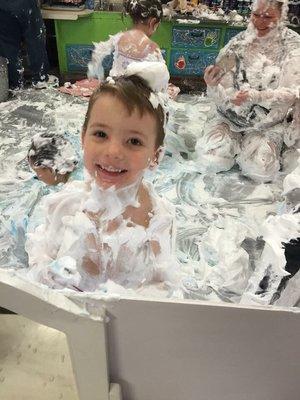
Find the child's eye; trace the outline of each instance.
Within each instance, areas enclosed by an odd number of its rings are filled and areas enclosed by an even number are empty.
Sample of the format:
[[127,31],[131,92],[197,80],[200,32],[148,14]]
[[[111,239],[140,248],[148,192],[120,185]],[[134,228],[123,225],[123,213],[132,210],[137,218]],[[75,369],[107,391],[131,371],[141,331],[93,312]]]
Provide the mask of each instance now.
[[130,138],[128,142],[133,145],[136,146],[141,146],[142,144],[142,143],[139,139],[135,138]]
[[107,134],[103,131],[98,131],[94,133],[94,136],[101,138],[106,138],[107,136]]

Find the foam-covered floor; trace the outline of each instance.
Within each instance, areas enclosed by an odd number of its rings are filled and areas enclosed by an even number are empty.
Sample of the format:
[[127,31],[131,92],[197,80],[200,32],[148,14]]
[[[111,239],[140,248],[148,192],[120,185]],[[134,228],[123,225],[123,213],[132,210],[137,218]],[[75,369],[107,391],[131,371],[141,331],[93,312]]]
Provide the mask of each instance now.
[[[155,174],[151,173],[147,178],[152,180],[157,191],[176,205],[177,233],[177,255],[180,261],[188,294],[184,295],[202,299],[236,301],[240,298],[255,267],[255,261],[260,255],[263,244],[257,239],[261,234],[260,229],[263,222],[269,215],[277,213],[282,205],[282,188],[283,172],[275,183],[259,185],[242,176],[236,166],[229,172],[207,175],[200,174],[193,156],[195,141],[211,114],[211,105],[206,98],[193,95],[181,95],[176,102],[172,102],[166,144],[166,154]],[[0,228],[0,267],[26,267],[26,255],[24,251],[24,232],[14,225],[14,220],[30,216],[40,197],[51,190],[34,177],[27,164],[27,154],[31,137],[37,133],[48,132],[67,133],[80,154],[80,132],[87,106],[87,100],[62,94],[53,89],[40,91],[30,89],[17,93],[11,101],[0,103],[0,161],[1,165],[0,196],[1,223]],[[202,283],[195,288],[195,281]]]

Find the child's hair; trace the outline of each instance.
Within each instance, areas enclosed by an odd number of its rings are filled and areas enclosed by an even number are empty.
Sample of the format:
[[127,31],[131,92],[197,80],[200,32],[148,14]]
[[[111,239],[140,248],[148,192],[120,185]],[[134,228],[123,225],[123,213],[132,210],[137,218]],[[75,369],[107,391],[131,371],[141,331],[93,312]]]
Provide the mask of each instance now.
[[135,24],[146,21],[152,17],[156,18],[157,22],[161,22],[163,14],[161,0],[124,0],[124,6],[125,12],[129,14]]
[[134,110],[138,110],[138,111],[142,117],[147,112],[155,118],[157,126],[157,131],[156,146],[158,147],[162,145],[164,140],[165,134],[164,125],[165,121],[165,117],[163,109],[159,103],[156,109],[150,101],[150,97],[153,92],[149,87],[144,79],[135,75],[130,75],[132,76],[114,78],[110,81],[102,83],[93,93],[90,99],[83,127],[83,133],[85,133],[89,121],[92,108],[97,99],[103,94],[109,94],[115,97],[122,102],[127,109],[130,115],[131,115]]
[[31,140],[31,145],[28,151],[28,161],[35,167],[51,168],[55,173],[65,174],[73,171],[78,163],[78,159],[75,150],[71,144],[63,135],[50,133],[42,133],[34,136]]

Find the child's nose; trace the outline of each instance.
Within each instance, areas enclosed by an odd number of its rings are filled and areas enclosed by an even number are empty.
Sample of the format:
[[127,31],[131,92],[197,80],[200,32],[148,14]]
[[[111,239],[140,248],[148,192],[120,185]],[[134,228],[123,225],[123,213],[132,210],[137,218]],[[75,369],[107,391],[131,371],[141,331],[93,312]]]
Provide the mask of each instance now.
[[108,144],[106,151],[106,155],[109,157],[116,158],[114,159],[119,159],[123,158],[123,153],[122,144],[115,140],[111,140]]

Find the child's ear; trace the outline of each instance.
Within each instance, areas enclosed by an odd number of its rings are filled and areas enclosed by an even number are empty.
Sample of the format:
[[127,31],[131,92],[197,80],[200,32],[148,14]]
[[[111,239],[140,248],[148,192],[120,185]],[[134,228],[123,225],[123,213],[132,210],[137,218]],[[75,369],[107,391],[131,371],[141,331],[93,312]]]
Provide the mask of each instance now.
[[150,161],[149,168],[150,170],[154,170],[158,165],[158,161],[156,157],[154,158]]
[[159,25],[159,21],[156,21],[158,20],[154,17],[152,17],[151,19],[150,17],[149,23],[149,27],[150,27],[152,32],[154,33],[158,27]]
[[156,168],[160,162],[162,158],[164,151],[163,147],[161,146],[159,146],[156,150],[154,154],[154,156],[151,162],[150,163],[149,168],[152,170]]
[[155,154],[155,159],[158,165],[160,163],[164,155],[165,149],[163,145],[161,145],[156,149]]

